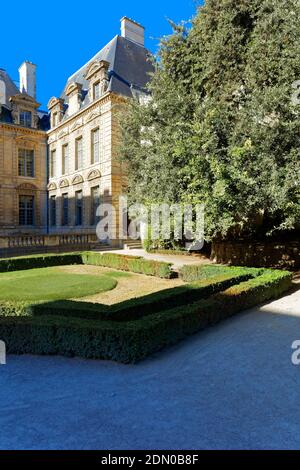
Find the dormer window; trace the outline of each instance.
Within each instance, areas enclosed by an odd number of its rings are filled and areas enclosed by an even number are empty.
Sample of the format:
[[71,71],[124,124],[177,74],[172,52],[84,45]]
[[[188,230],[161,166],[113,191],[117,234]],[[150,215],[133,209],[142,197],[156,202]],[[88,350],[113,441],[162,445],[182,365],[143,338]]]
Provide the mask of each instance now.
[[32,112],[28,111],[21,110],[19,116],[19,122],[21,126],[28,127],[32,127]]
[[100,98],[100,81],[96,82],[93,86],[93,99],[96,100]]
[[62,99],[57,98],[53,97],[54,98],[51,98],[48,104],[48,108],[50,112],[51,118],[51,126],[52,128],[58,126],[62,120],[64,115],[64,100]]
[[89,95],[91,100],[96,100],[98,99],[107,92],[109,84],[109,76],[108,72],[109,66],[109,62],[102,60],[98,61],[93,61],[89,66],[85,75],[85,79],[89,81]]
[[65,90],[65,93],[68,99],[68,115],[70,116],[74,114],[80,110],[82,103],[82,84],[75,82],[70,82],[67,86]]
[[24,94],[17,94],[9,98],[11,105],[13,122],[14,124],[29,128],[38,128],[39,118],[37,111],[40,105],[31,96]]

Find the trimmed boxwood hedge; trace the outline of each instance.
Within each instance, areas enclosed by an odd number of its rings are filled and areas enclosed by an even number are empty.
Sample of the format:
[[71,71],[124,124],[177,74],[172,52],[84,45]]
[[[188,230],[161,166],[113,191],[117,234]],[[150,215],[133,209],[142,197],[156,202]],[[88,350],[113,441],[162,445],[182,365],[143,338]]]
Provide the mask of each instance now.
[[198,281],[185,285],[174,288],[162,290],[139,298],[135,298],[110,306],[85,302],[79,302],[67,300],[40,304],[28,306],[24,305],[24,313],[34,315],[55,315],[100,320],[123,321],[135,320],[142,317],[164,310],[170,309],[182,305],[189,304],[208,297],[215,293],[226,289],[240,282],[248,280],[253,275],[244,268],[244,273],[239,275],[229,274],[217,276],[213,278]]
[[162,311],[130,321],[91,320],[79,318],[69,318],[56,316],[30,317],[14,316],[0,317],[0,338],[5,341],[9,353],[55,354],[88,358],[107,359],[125,363],[133,363],[143,359],[150,354],[177,342],[185,337],[234,314],[242,310],[279,296],[291,287],[292,274],[288,272],[264,270],[261,275],[231,287],[223,292],[215,294],[208,299],[199,301],[188,305]]
[[215,295],[208,299],[193,304],[159,313],[150,317],[146,317],[139,322],[140,328],[136,335],[131,361],[139,361],[151,354],[159,351],[166,347],[174,344],[188,336],[215,324],[241,311],[255,306],[261,303],[278,297],[291,288],[292,274],[287,272],[276,272],[266,272],[257,278],[247,281]]
[[83,264],[107,267],[118,270],[121,270],[169,279],[173,274],[171,269],[172,265],[168,263],[149,260],[143,258],[112,253],[84,252],[80,253],[54,254],[36,255],[3,259],[0,259],[0,272],[14,271],[31,269],[64,265]]
[[217,275],[223,274],[226,275],[236,275],[236,276],[244,274],[246,269],[254,278],[264,272],[264,268],[256,268],[234,267],[211,264],[196,264],[194,265],[185,265],[180,268],[179,273],[180,278],[187,282],[191,282],[202,279],[208,279]]
[[82,264],[82,257],[81,253],[70,253],[68,254],[52,254],[36,255],[3,259],[0,259],[0,272],[5,272],[25,270],[37,268],[51,267],[56,266],[67,265]]
[[172,265],[168,263],[150,260],[139,257],[128,256],[111,253],[105,253],[103,254],[95,252],[84,252],[82,255],[82,259],[84,264],[100,266],[126,271],[169,279],[172,275]]

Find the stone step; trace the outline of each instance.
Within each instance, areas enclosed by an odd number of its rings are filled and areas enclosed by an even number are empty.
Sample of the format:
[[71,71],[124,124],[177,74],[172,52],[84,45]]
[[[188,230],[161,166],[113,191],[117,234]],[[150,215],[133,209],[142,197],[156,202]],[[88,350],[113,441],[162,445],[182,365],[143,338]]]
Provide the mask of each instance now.
[[129,249],[127,250],[136,249],[141,249],[143,248],[142,243],[138,240],[129,240],[124,243],[124,249]]
[[92,250],[90,251],[98,251],[96,252],[103,251],[111,251],[112,249],[113,248],[109,245],[102,243],[96,243],[98,244],[94,244]]

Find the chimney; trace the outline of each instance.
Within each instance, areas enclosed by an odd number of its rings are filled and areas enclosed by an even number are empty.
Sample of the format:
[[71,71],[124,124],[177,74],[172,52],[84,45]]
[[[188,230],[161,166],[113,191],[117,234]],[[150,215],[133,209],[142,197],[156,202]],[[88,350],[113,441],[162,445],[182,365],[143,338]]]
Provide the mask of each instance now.
[[129,18],[125,16],[121,20],[121,36],[141,46],[144,46],[144,33],[145,29],[143,26]]
[[5,105],[6,103],[6,86],[4,78],[4,73],[6,72],[2,69],[0,69],[0,105]]
[[36,65],[28,61],[26,61],[19,67],[20,87],[20,91],[21,93],[25,92],[26,93],[33,98],[36,99]]

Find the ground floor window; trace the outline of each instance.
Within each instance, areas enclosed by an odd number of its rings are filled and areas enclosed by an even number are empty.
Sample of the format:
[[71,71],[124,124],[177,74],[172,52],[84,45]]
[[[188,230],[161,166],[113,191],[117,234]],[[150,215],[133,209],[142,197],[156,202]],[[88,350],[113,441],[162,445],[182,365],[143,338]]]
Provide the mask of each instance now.
[[56,198],[55,196],[51,196],[50,199],[50,208],[49,206],[50,212],[50,224],[51,226],[55,226],[56,224]]
[[100,190],[99,186],[98,186],[91,188],[91,225],[97,225],[97,224],[99,220],[99,216],[97,216],[97,210],[100,204]]
[[83,221],[83,206],[82,195],[82,191],[77,191],[75,194],[75,212],[76,210],[75,216],[75,220],[76,226],[81,226]]
[[63,226],[68,225],[69,211],[69,205],[68,194],[63,194],[62,197],[62,224]]
[[34,177],[34,152],[33,150],[23,149],[19,149],[18,152],[18,172],[19,176],[28,177]]
[[24,196],[20,195],[19,198],[19,225],[31,226],[34,225],[34,196]]

